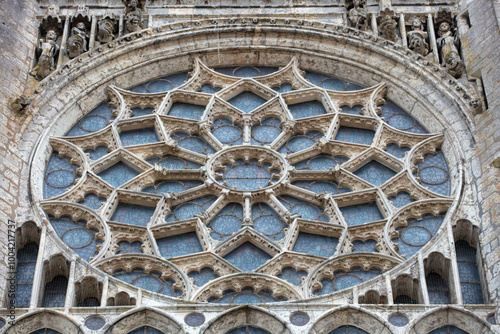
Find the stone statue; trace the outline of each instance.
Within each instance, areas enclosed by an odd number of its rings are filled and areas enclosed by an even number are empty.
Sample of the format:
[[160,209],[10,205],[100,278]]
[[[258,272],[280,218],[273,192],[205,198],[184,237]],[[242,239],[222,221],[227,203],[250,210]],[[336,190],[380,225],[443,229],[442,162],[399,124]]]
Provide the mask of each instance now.
[[452,19],[451,12],[446,9],[440,8],[436,16],[436,22],[438,26],[438,31],[437,46],[440,52],[442,62],[442,66],[444,66],[453,77],[459,78],[463,72],[464,66],[463,62],[460,57],[458,49],[459,43],[458,36],[454,36],[452,29]]
[[58,35],[55,30],[48,30],[45,36],[45,40],[40,40],[39,45],[37,48],[36,52],[38,56],[38,62],[36,66],[31,73],[33,75],[37,78],[42,79],[48,76],[51,72],[55,70],[57,58],[59,53],[60,48],[57,43]]
[[397,33],[397,22],[393,19],[394,15],[394,11],[388,8],[381,12],[381,18],[379,28],[381,36],[386,39],[395,42],[399,42],[400,39]]
[[111,42],[114,38],[115,23],[113,19],[109,16],[105,16],[103,19],[99,20],[98,25],[98,30],[97,37],[98,41],[102,43],[106,43]]
[[424,27],[423,25],[424,21],[419,17],[414,17],[412,21],[412,31],[407,33],[408,41],[408,47],[412,50],[422,55],[422,56],[426,56],[429,52],[429,46],[426,40],[428,36],[428,33],[424,31]]
[[351,24],[350,25],[355,28],[364,31],[368,30],[370,23],[371,14],[367,12],[365,8],[366,0],[354,0],[353,5],[354,7],[349,10],[348,18]]
[[68,54],[70,59],[74,58],[87,51],[87,45],[89,36],[88,36],[86,27],[84,22],[78,22],[75,27],[73,27],[71,31],[71,35],[68,39]]
[[143,16],[142,12],[138,7],[137,0],[128,0],[125,16],[125,25],[128,32],[133,32],[138,31],[143,29]]

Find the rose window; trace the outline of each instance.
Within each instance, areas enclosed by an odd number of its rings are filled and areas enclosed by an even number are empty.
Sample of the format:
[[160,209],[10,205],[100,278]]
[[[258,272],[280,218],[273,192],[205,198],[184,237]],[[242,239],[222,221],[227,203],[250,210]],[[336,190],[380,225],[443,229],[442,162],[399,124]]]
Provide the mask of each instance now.
[[43,184],[41,206],[60,244],[111,276],[110,283],[143,289],[144,293],[157,294],[158,298],[174,298],[211,303],[267,303],[309,298],[335,293],[365,282],[383,279],[381,274],[398,266],[430,244],[441,229],[451,203],[452,185],[445,152],[441,151],[443,136],[427,132],[423,124],[385,97],[386,88],[383,82],[373,87],[363,87],[325,74],[302,71],[294,59],[283,67],[229,67],[212,69],[197,59],[192,72],[168,75],[133,87],[108,87],[109,100],[92,108],[67,131],[65,136],[51,138]]

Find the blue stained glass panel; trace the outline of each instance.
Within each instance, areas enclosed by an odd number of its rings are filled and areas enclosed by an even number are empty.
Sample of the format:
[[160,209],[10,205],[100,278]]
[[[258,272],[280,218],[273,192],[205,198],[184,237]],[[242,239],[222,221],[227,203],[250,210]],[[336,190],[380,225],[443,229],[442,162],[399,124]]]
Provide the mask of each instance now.
[[346,91],[359,90],[365,87],[336,78],[335,78],[319,73],[306,71],[306,78],[312,83],[317,86],[327,89],[337,91]]
[[252,145],[260,145],[262,146],[270,144],[280,135],[281,131],[281,120],[277,118],[266,118],[259,124],[252,127],[251,137],[251,141]]
[[400,147],[399,145],[392,143],[391,144],[387,144],[386,149],[387,152],[392,155],[398,158],[403,158],[406,152],[410,151],[410,148],[408,147]]
[[179,102],[174,102],[168,111],[168,115],[178,117],[196,120],[200,120],[205,110],[205,106],[185,103]]
[[132,114],[131,116],[134,117],[138,117],[152,114],[154,110],[155,109],[151,107],[143,108],[135,107],[137,108],[131,108]]
[[88,207],[95,210],[99,209],[103,202],[107,201],[106,200],[105,198],[98,197],[97,195],[93,194],[86,194],[83,201],[79,202],[79,203]]
[[63,276],[56,276],[49,282],[45,286],[43,298],[42,307],[64,307],[65,302],[68,279]]
[[120,254],[137,253],[142,253],[141,246],[142,246],[142,242],[138,241],[133,242],[121,241],[117,244],[119,247],[119,251],[116,252],[116,254]]
[[152,164],[157,164],[165,168],[170,169],[197,169],[201,167],[201,165],[197,163],[181,158],[171,155],[165,155],[161,157],[152,157],[145,160]]
[[145,188],[141,191],[148,193],[154,193],[158,194],[167,193],[177,193],[203,184],[203,182],[196,180],[184,180],[182,181],[156,181],[154,185]]
[[282,83],[280,86],[276,86],[271,88],[279,93],[285,93],[293,90],[293,88],[291,84],[287,83]]
[[373,160],[368,163],[354,172],[354,174],[363,179],[369,182],[374,185],[379,186],[381,185],[391,178],[396,175],[396,172],[389,168]]
[[403,314],[393,314],[395,315],[391,315],[388,320],[393,325],[397,327],[402,327],[406,326],[409,322],[409,321],[408,317]]
[[335,194],[344,193],[352,191],[352,190],[346,187],[340,187],[337,182],[333,181],[295,181],[291,184],[302,188],[307,189],[316,193],[328,193]]
[[140,288],[150,291],[173,297],[176,297],[177,293],[173,289],[174,281],[170,279],[166,280],[153,273],[146,273],[143,269],[137,268],[130,272],[122,272],[112,275],[116,278]]
[[335,140],[365,145],[371,145],[374,137],[375,136],[375,132],[371,130],[363,129],[341,126],[338,131],[336,135]]
[[54,330],[46,328],[47,329],[41,329],[31,333],[32,334],[62,334]]
[[463,240],[458,240],[455,244],[456,255],[463,300],[465,304],[484,304],[480,282],[480,278],[476,260],[476,249]]
[[383,219],[383,216],[375,202],[369,202],[356,205],[341,207],[340,210],[348,226],[355,226]]
[[79,256],[88,261],[94,254],[96,249],[96,242],[94,230],[88,229],[85,221],[74,222],[68,218],[62,218],[58,219],[48,218],[52,226],[61,240],[78,254]]
[[30,303],[32,288],[38,253],[38,245],[34,243],[29,243],[17,252],[17,264],[15,280],[16,284],[16,288],[15,307],[29,307]]
[[445,326],[428,333],[431,334],[470,334],[454,326]]
[[218,118],[213,121],[213,125],[212,132],[215,137],[223,144],[228,145],[241,145],[243,141],[243,131],[242,127],[238,125],[234,125],[230,119],[224,118]]
[[356,327],[352,326],[342,326],[329,333],[330,334],[369,334],[369,333]]
[[300,232],[294,245],[293,251],[317,256],[328,257],[332,256],[335,252],[336,248],[338,244],[338,238],[301,232]]
[[97,149],[92,150],[92,149],[85,150],[85,153],[87,153],[91,156],[90,157],[92,160],[96,160],[104,156],[108,153],[108,148],[105,146],[99,146],[95,148]]
[[423,186],[432,191],[442,195],[449,196],[451,189],[451,183],[448,166],[443,153],[439,150],[435,155],[427,154],[424,157],[424,161],[418,165],[418,170],[417,175],[420,179],[420,182]]
[[187,233],[156,239],[157,244],[161,254],[163,257],[168,258],[180,256],[195,253],[202,252],[203,249],[195,232]]
[[400,254],[404,255],[407,259],[414,254],[428,242],[437,232],[445,216],[428,216],[418,220],[408,220],[408,224],[406,228],[398,228],[399,236],[397,239]]
[[76,171],[78,166],[70,163],[70,158],[68,157],[60,158],[57,152],[53,152],[50,158],[45,171],[44,184],[43,190],[44,198],[50,198],[61,194],[72,187],[76,182],[77,176]]
[[299,312],[294,312],[290,317],[290,321],[293,325],[298,326],[303,326],[307,324],[310,320],[310,318],[308,314],[304,312],[298,311]]
[[290,283],[295,285],[296,286],[300,286],[302,282],[302,278],[307,276],[308,272],[301,270],[298,271],[294,268],[290,267],[287,267],[283,268],[281,273],[276,277],[278,277],[285,280]]
[[436,273],[429,273],[426,277],[426,281],[430,304],[450,304],[450,296],[448,284],[448,281],[440,275]]
[[314,145],[316,141],[323,137],[323,133],[316,131],[309,131],[302,135],[300,134],[292,136],[284,145],[280,147],[278,151],[281,153],[285,153],[289,154],[297,152],[308,148]]
[[352,107],[345,105],[343,106],[341,106],[341,108],[342,112],[350,114],[358,115],[362,115],[361,111],[363,107],[362,105],[356,105]]
[[271,180],[271,174],[269,170],[262,166],[258,165],[258,162],[250,160],[249,162],[236,161],[236,164],[225,171],[223,177],[229,187],[240,190],[255,190],[265,188]]
[[223,296],[219,298],[217,297],[212,297],[208,299],[208,302],[211,302],[223,304],[243,304],[266,303],[270,303],[278,301],[283,301],[288,299],[283,297],[275,298],[271,290],[263,290],[259,292],[255,292],[253,288],[249,287],[244,287],[240,292],[236,292],[232,290],[228,290],[224,291]]
[[409,193],[402,191],[404,192],[400,192],[395,196],[393,196],[388,198],[393,204],[396,208],[400,208],[414,201]]
[[190,135],[186,133],[182,132],[176,132],[171,137],[178,142],[178,146],[198,153],[205,154],[215,153],[215,151],[203,138],[196,134]]
[[102,103],[78,121],[66,134],[66,136],[79,136],[88,134],[102,129],[108,125],[112,119],[112,111],[107,103]]
[[152,80],[142,84],[129,89],[130,91],[138,93],[154,93],[167,91],[177,87],[183,84],[187,78],[187,72],[184,72]]
[[193,271],[188,273],[188,277],[193,278],[195,286],[201,287],[210,281],[218,278],[219,276],[215,274],[213,269],[208,267],[203,267],[205,268],[200,269],[200,271]]
[[140,174],[136,170],[124,163],[120,161],[111,167],[105,170],[98,174],[99,178],[100,177],[114,187],[118,187],[134,178],[135,177]]
[[214,87],[213,85],[209,84],[203,84],[201,87],[201,91],[205,93],[212,94],[213,94],[221,90],[221,88],[219,87]]
[[139,129],[134,130],[124,131],[120,133],[120,139],[123,145],[123,146],[127,146],[138,145],[157,142],[159,141],[157,134],[154,128],[145,128]]
[[164,333],[154,328],[146,326],[147,327],[142,327],[134,330],[134,331],[127,333],[130,334],[162,334]]
[[113,221],[131,225],[142,226],[146,226],[150,221],[154,213],[155,209],[154,207],[149,207],[140,205],[125,203],[119,203],[112,216],[110,221]]
[[353,268],[348,272],[342,272],[342,271],[335,273],[333,279],[323,279],[321,282],[323,286],[322,290],[317,290],[312,293],[318,295],[323,295],[342,290],[349,288],[371,279],[381,274],[383,272],[376,268],[366,271],[359,268]]
[[247,242],[232,251],[224,257],[227,261],[242,271],[251,271],[258,268],[262,265],[268,260],[272,258],[271,256],[252,244]]
[[349,160],[349,158],[344,156],[336,155],[338,156],[333,156],[326,154],[321,154],[314,157],[294,164],[294,167],[298,170],[328,170],[335,167],[336,165],[340,165]]
[[255,203],[252,207],[252,214],[253,226],[256,230],[265,235],[270,239],[274,241],[283,239],[285,235],[283,229],[287,227],[286,223],[282,220],[280,216],[268,205],[264,203]]
[[291,105],[288,105],[288,108],[294,118],[294,119],[298,119],[326,114],[326,110],[322,102],[318,101],[309,101]]
[[221,211],[220,210],[214,218],[208,225],[212,230],[211,237],[215,240],[219,240],[221,241],[226,239],[232,234],[238,231],[241,227],[242,222],[243,218],[243,208],[241,204],[237,203],[231,203],[227,204]]
[[234,329],[227,333],[228,334],[269,334],[269,332],[259,328],[251,326],[243,326],[245,327],[241,327]]
[[220,73],[231,76],[242,77],[251,77],[262,76],[270,74],[277,71],[279,67],[238,67],[232,66],[234,67],[224,67],[214,68],[214,70]]
[[313,220],[317,220],[325,222],[329,222],[329,218],[324,214],[324,209],[318,206],[308,202],[302,201],[293,197],[289,196],[280,196],[278,198],[283,205],[291,212],[300,215],[304,219]]
[[184,318],[185,323],[190,326],[192,327],[196,327],[200,326],[205,322],[205,318],[203,314],[194,312],[189,314]]
[[94,316],[87,319],[86,318],[85,325],[86,327],[92,330],[97,330],[101,328],[105,325],[106,321],[102,318],[97,316]]
[[365,241],[356,240],[352,242],[353,246],[353,252],[378,252],[376,249],[377,241],[372,239],[369,239]]
[[183,220],[193,218],[197,214],[199,214],[207,210],[215,201],[217,197],[210,195],[205,195],[207,196],[200,197],[188,202],[177,205],[171,208],[172,213],[165,218],[166,222],[172,222],[178,220]]
[[406,112],[400,107],[391,101],[387,101],[387,102],[382,108],[382,118],[389,124],[397,129],[413,133],[428,133],[423,126],[419,123],[410,115]]
[[243,111],[244,112],[248,113],[257,108],[263,104],[267,102],[267,100],[256,94],[249,91],[245,91],[227,101],[228,102],[235,107]]

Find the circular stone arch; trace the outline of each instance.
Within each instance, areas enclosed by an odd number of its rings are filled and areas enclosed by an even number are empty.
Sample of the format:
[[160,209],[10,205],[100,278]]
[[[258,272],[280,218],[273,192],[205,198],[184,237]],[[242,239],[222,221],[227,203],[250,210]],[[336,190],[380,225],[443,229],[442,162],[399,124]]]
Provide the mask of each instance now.
[[161,310],[148,307],[142,307],[140,308],[136,308],[124,313],[113,322],[103,328],[105,334],[125,334],[136,329],[144,326],[148,326],[169,334],[181,334],[185,333],[181,325],[165,312]]
[[[42,310],[33,312],[23,315],[16,320],[15,325],[9,328],[4,332],[7,334],[27,334],[45,328],[51,329],[63,334],[68,333],[81,334],[85,332],[78,326],[76,321],[66,314],[51,310]],[[8,322],[8,317],[6,317],[6,318]]]
[[427,333],[447,325],[454,326],[470,334],[481,334],[492,333],[491,325],[473,313],[467,310],[459,308],[460,307],[449,305],[451,306],[443,306],[436,309],[433,309],[425,313],[415,320],[411,326],[404,332],[407,334],[416,334]]
[[244,305],[244,306],[237,307],[223,313],[219,316],[207,323],[205,329],[200,330],[200,333],[207,334],[224,334],[231,330],[244,326],[254,326],[265,330],[273,334],[289,334],[293,333],[289,330],[284,321],[271,314],[266,310],[253,306]]
[[388,323],[377,316],[359,307],[353,306],[343,306],[341,307],[335,308],[329,311],[314,322],[307,333],[310,334],[327,334],[339,327],[349,325],[354,326],[372,334],[393,334]]

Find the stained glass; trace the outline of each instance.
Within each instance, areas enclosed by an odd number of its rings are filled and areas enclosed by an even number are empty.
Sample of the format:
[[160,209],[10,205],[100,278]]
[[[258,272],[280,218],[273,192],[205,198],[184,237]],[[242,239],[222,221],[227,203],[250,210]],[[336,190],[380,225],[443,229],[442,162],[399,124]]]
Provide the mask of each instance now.
[[77,307],[98,307],[101,305],[100,300],[94,297],[89,297],[87,298],[86,298],[81,302],[77,304]]
[[408,226],[404,228],[399,228],[399,238],[397,239],[399,248],[399,253],[403,255],[407,258],[414,254],[430,240],[437,232],[444,218],[443,216],[427,216],[419,220],[409,220]]
[[68,280],[65,276],[56,276],[49,282],[45,286],[43,298],[42,307],[64,307],[65,303]]
[[29,243],[17,252],[17,262],[15,282],[16,282],[15,307],[29,307],[30,303],[33,281],[34,278],[38,253],[38,245],[34,243]]
[[259,292],[254,291],[253,287],[244,287],[240,292],[236,292],[232,290],[227,290],[223,292],[223,296],[219,298],[215,297],[211,297],[208,301],[210,302],[224,304],[244,304],[265,303],[269,303],[286,300],[282,298],[274,298],[272,291],[267,290],[263,290]]
[[259,165],[257,159],[253,159],[245,163],[243,160],[236,160],[233,166],[229,166],[224,173],[223,178],[227,185],[228,186],[234,189],[243,190],[255,190],[263,188],[269,185],[270,182],[275,181],[271,179],[271,173],[267,168],[262,165]]
[[280,201],[290,212],[295,213],[304,219],[313,220],[317,220],[325,222],[329,222],[329,218],[324,214],[324,209],[318,206],[295,198],[290,196],[281,196],[277,198],[280,200]]
[[377,186],[381,185],[391,178],[397,174],[393,170],[375,161],[371,161],[365,165],[354,172],[354,174],[367,181]]
[[278,277],[285,280],[290,283],[295,285],[296,286],[300,286],[302,282],[302,278],[306,277],[308,273],[305,271],[301,270],[297,271],[295,268],[289,267],[285,267],[277,277]]
[[204,251],[203,250],[200,243],[198,238],[195,232],[187,233],[156,239],[157,244],[161,254],[163,257],[168,258],[190,254],[200,252]]
[[178,220],[183,220],[193,218],[197,214],[199,214],[207,210],[215,201],[216,197],[212,195],[208,195],[206,196],[200,197],[188,202],[177,205],[171,208],[172,214],[168,215],[165,220],[167,222],[172,222]]
[[292,84],[286,83],[284,83],[279,86],[272,87],[272,89],[278,92],[279,93],[285,93],[293,90]]
[[85,194],[84,200],[79,202],[81,204],[87,206],[92,209],[96,210],[99,209],[102,204],[102,203],[106,201],[106,198],[98,197],[97,195],[93,194],[87,194],[86,196]]
[[252,214],[253,226],[256,230],[265,235],[272,240],[279,240],[283,239],[285,235],[283,229],[287,227],[286,223],[282,220],[280,216],[268,205],[264,203],[257,203],[252,206]]
[[227,101],[230,103],[230,104],[244,112],[248,113],[252,111],[268,101],[261,96],[249,91],[245,91]]
[[142,242],[138,241],[133,242],[121,241],[117,243],[119,249],[116,253],[116,254],[133,253],[142,253],[141,246],[142,246]]
[[399,192],[396,196],[393,196],[388,198],[393,204],[396,208],[400,208],[414,201],[409,193],[402,191],[403,192]]
[[198,327],[202,325],[205,321],[205,319],[204,314],[192,312],[194,313],[189,313],[184,319],[185,323],[190,326],[193,327]]
[[298,119],[326,114],[326,110],[321,101],[310,101],[308,102],[304,102],[291,105],[288,105],[288,108],[294,118],[294,119]]
[[152,114],[154,110],[155,109],[151,107],[141,108],[137,107],[135,108],[131,108],[132,114],[131,116],[134,117],[138,117]]
[[236,232],[241,228],[243,217],[243,208],[241,204],[237,203],[230,203],[225,206],[222,210],[218,212],[214,219],[207,226],[212,230],[211,237],[215,240],[219,240],[221,241],[226,239],[232,234]]
[[210,281],[215,279],[219,277],[219,275],[215,274],[213,269],[208,267],[204,267],[198,271],[193,271],[188,273],[188,276],[194,280],[194,284],[199,287],[203,286],[204,285]]
[[213,85],[209,84],[204,84],[201,86],[201,90],[202,92],[212,94],[217,92],[221,90],[221,88],[219,87],[214,87]]
[[351,189],[344,187],[340,187],[337,182],[331,181],[296,181],[291,183],[302,188],[307,189],[316,193],[329,193],[333,194],[346,193],[351,191]]
[[340,210],[348,226],[355,226],[383,219],[383,216],[375,202],[369,202],[356,205],[341,207]]
[[260,145],[262,146],[271,144],[281,133],[281,121],[277,118],[266,118],[259,124],[252,127],[251,137],[251,141],[252,145]]
[[290,321],[293,325],[298,326],[303,326],[307,324],[310,320],[310,318],[308,314],[304,312],[298,311],[299,312],[294,312],[290,317]]
[[109,168],[105,170],[98,174],[99,178],[100,177],[114,187],[118,187],[134,178],[135,177],[140,174],[135,169],[120,161]]
[[352,242],[353,246],[353,252],[378,252],[376,249],[377,241],[372,239],[369,239],[365,241],[356,240]]
[[279,148],[278,152],[283,153],[291,154],[308,148],[314,145],[316,141],[323,137],[323,133],[316,131],[309,131],[302,135],[299,134],[292,136],[284,145]]
[[142,327],[134,330],[128,333],[129,334],[162,334],[164,333],[154,328],[147,326],[146,327]]
[[196,134],[190,135],[188,133],[180,132],[175,132],[171,137],[178,142],[179,147],[199,153],[206,154],[215,153],[215,151],[203,138]]
[[184,180],[182,181],[156,181],[154,185],[145,188],[141,191],[148,193],[154,193],[158,194],[167,193],[177,193],[203,184],[203,182],[196,180]]
[[371,130],[363,129],[341,126],[338,131],[334,140],[366,145],[371,145],[374,137],[375,136],[375,132]]
[[137,93],[154,93],[167,91],[177,87],[183,84],[187,78],[187,72],[183,72],[185,73],[180,73],[161,78],[155,79],[150,81],[134,87],[129,90]]
[[253,67],[247,66],[249,67],[224,67],[214,68],[214,70],[220,73],[227,75],[239,77],[251,77],[262,76],[270,74],[277,71],[279,67]]
[[243,129],[238,125],[234,125],[230,119],[224,118],[218,118],[213,121],[213,125],[212,132],[215,137],[224,145],[241,145],[243,141]]
[[57,152],[53,152],[50,158],[45,171],[44,186],[43,188],[44,198],[50,198],[62,194],[76,183],[77,177],[76,171],[78,166],[70,163],[70,158],[66,157],[60,157]]
[[161,157],[151,157],[145,160],[152,164],[156,164],[167,169],[197,169],[201,167],[201,165],[183,158],[181,158],[171,155],[166,154]]
[[440,275],[436,273],[429,273],[426,277],[427,288],[430,304],[450,304],[450,294],[448,285],[448,281],[446,280]]
[[246,242],[232,251],[223,258],[242,271],[251,271],[259,267],[264,264],[267,260],[271,259],[271,256],[249,242]]
[[454,326],[445,326],[428,333],[431,334],[468,334],[468,333]]
[[408,317],[402,314],[394,314],[389,317],[389,322],[393,325],[397,327],[402,327],[406,326],[409,322],[409,321]]
[[93,132],[100,130],[107,126],[113,118],[111,109],[107,103],[102,103],[77,122],[66,134],[66,136],[79,136],[86,135]]
[[321,154],[314,157],[300,162],[295,164],[294,167],[298,170],[328,170],[335,167],[336,165],[340,165],[349,160],[349,158],[344,156],[338,155],[334,156],[326,154]]
[[95,234],[98,230],[88,229],[86,226],[86,221],[73,222],[70,218],[62,217],[58,219],[49,218],[50,223],[63,242],[76,252],[79,256],[88,261],[94,255],[96,248],[96,243]]
[[146,290],[165,295],[173,297],[176,297],[177,293],[173,290],[173,285],[175,282],[171,279],[166,280],[158,275],[154,273],[146,273],[143,269],[139,268],[135,268],[132,272],[123,272],[115,274],[113,276],[125,282]]
[[435,155],[427,154],[424,157],[424,161],[418,165],[418,171],[416,175],[420,178],[420,182],[422,185],[430,190],[442,195],[449,196],[451,189],[451,179],[450,181],[448,166],[442,152],[438,151]]
[[352,269],[348,272],[339,271],[335,273],[333,279],[323,279],[321,282],[323,286],[321,290],[317,290],[312,293],[319,295],[323,295],[342,290],[346,289],[359,284],[363,282],[373,278],[381,274],[383,272],[379,269],[375,268],[366,271],[360,268],[350,268]]
[[397,105],[391,101],[387,101],[387,102],[382,108],[382,118],[389,124],[397,129],[413,133],[428,133],[421,124],[416,121],[416,120]]
[[121,223],[139,226],[146,226],[150,221],[154,213],[155,209],[154,207],[149,207],[140,205],[125,203],[119,203],[112,216],[111,221],[119,222]]
[[400,147],[399,145],[392,143],[391,144],[387,144],[386,149],[387,152],[392,155],[398,158],[403,158],[406,152],[407,152],[411,149],[408,147]]
[[104,319],[100,317],[96,316],[93,316],[86,319],[85,324],[86,327],[92,330],[97,330],[103,327],[105,324],[106,323]]
[[395,298],[394,299],[394,304],[418,304],[418,302],[414,300],[410,297],[406,295],[400,295]]
[[227,332],[227,334],[269,334],[269,332],[259,328],[251,326],[243,326],[245,327],[240,327]]
[[99,146],[95,148],[97,149],[91,149],[85,150],[85,153],[89,154],[91,159],[94,160],[96,160],[104,156],[108,153],[108,148],[105,146]]
[[179,102],[173,103],[168,112],[168,115],[178,117],[196,120],[200,120],[205,110],[205,106]]
[[46,329],[41,329],[31,333],[32,334],[62,334],[56,331],[51,329],[45,328]]
[[303,253],[325,257],[331,257],[335,252],[336,248],[338,244],[338,238],[330,237],[326,236],[300,232],[294,245],[293,251]]
[[344,326],[340,327],[333,331],[328,334],[369,334],[369,333],[356,327],[352,326],[348,325],[350,326]]
[[138,145],[157,142],[159,141],[155,128],[144,128],[142,129],[138,129],[134,130],[124,131],[120,133],[120,139],[123,145],[123,146],[127,146]]
[[465,304],[483,304],[484,302],[481,289],[479,272],[477,267],[476,258],[476,249],[463,240],[460,240],[455,243],[455,247],[458,267],[460,281],[463,300]]

